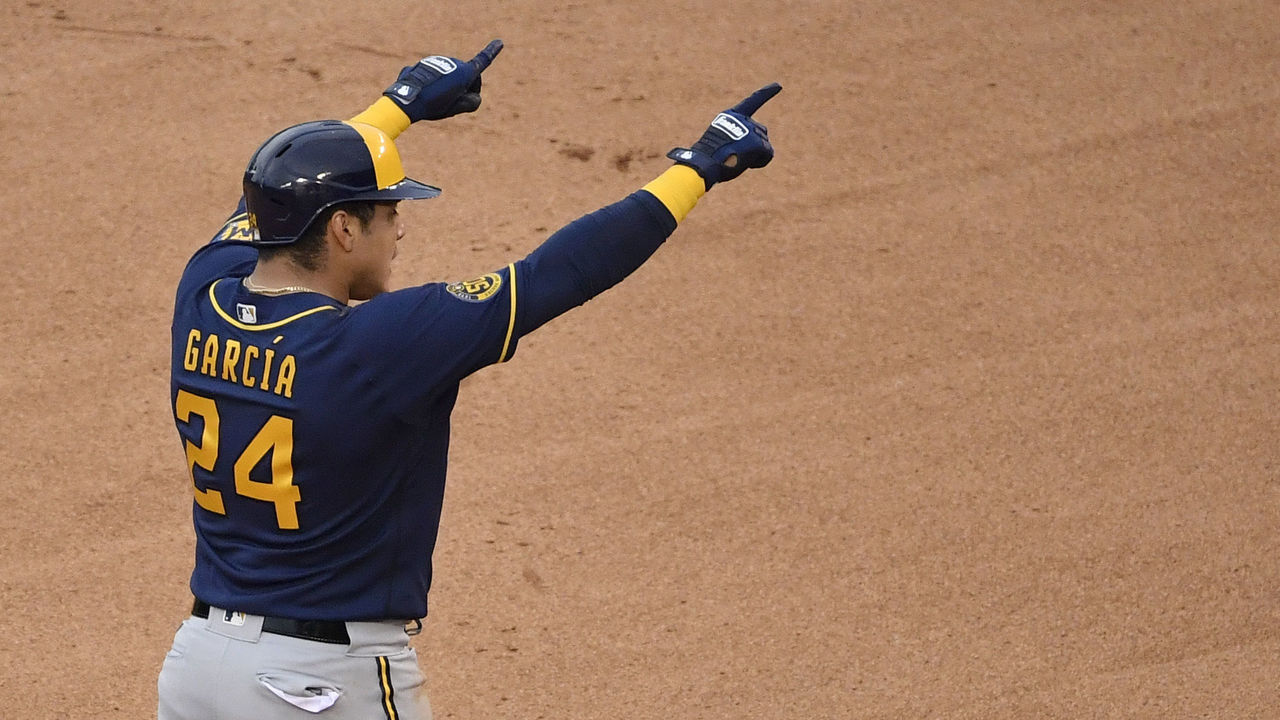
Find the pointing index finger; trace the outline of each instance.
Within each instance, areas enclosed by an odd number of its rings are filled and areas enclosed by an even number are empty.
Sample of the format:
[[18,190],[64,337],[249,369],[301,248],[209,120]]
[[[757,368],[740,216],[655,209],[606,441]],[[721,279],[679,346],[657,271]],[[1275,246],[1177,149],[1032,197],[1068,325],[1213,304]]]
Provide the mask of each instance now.
[[781,91],[781,85],[775,82],[765,86],[735,105],[731,110],[747,116],[750,116],[767,102]]
[[503,48],[503,43],[499,38],[492,41],[471,60],[471,64],[475,66],[478,71],[483,72],[493,61]]

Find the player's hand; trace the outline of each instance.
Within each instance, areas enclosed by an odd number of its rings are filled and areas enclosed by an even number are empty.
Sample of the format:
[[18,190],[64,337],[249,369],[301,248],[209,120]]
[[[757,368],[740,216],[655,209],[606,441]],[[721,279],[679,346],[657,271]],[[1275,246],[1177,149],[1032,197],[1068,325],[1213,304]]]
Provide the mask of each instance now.
[[438,120],[477,110],[481,103],[481,75],[503,48],[502,40],[494,40],[469,61],[437,55],[424,58],[415,64],[402,69],[396,81],[384,93],[414,122],[422,120]]
[[763,167],[772,160],[774,152],[768,138],[767,128],[750,116],[783,88],[777,83],[772,83],[757,91],[731,108],[717,115],[701,138],[689,148],[675,148],[666,155],[677,163],[693,167],[704,180],[708,190],[716,183],[735,179],[747,169]]

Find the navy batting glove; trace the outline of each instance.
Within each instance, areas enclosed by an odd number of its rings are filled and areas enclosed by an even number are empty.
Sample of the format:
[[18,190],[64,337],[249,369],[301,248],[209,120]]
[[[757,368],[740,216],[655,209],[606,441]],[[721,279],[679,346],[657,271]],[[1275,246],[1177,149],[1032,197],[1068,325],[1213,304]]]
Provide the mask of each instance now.
[[764,167],[772,160],[774,152],[768,138],[767,128],[750,116],[782,89],[779,84],[773,83],[760,89],[731,108],[717,115],[701,138],[689,148],[675,148],[666,155],[677,163],[693,167],[703,179],[708,190],[716,183],[731,180],[742,174],[746,169]]
[[481,103],[481,75],[503,48],[502,40],[494,40],[470,61],[437,55],[424,58],[416,64],[403,68],[394,84],[383,93],[394,100],[413,123],[422,120],[438,120],[477,110]]

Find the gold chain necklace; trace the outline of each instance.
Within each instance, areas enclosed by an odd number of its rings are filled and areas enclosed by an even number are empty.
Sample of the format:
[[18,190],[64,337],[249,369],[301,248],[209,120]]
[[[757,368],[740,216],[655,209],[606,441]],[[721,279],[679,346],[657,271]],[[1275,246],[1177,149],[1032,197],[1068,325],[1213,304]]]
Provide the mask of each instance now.
[[276,288],[271,288],[260,286],[252,282],[247,275],[242,281],[245,288],[250,291],[259,294],[270,296],[276,296],[293,293],[304,292],[317,293],[318,291],[312,289],[304,286],[288,286]]

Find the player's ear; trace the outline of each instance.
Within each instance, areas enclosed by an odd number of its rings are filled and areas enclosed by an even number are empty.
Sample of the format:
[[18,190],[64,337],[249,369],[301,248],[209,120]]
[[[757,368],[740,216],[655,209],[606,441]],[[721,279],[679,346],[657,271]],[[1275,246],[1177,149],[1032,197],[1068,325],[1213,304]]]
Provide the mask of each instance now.
[[329,219],[328,232],[345,252],[353,251],[355,238],[352,225],[358,219],[344,210],[340,209],[335,211]]

